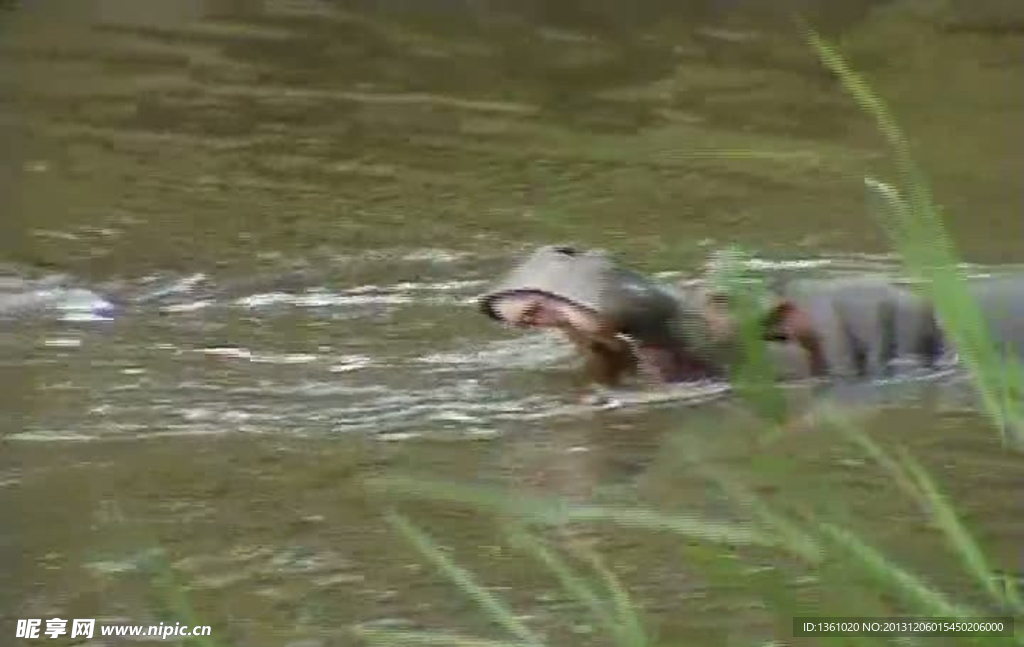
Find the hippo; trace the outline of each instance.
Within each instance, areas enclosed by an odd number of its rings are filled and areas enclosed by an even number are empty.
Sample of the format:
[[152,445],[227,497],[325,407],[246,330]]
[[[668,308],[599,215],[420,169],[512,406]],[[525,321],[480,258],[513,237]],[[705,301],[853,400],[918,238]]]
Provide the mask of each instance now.
[[[941,325],[931,301],[922,294],[882,277],[853,276],[836,278],[791,280],[775,287],[771,298],[760,313],[761,337],[767,342],[787,342],[799,344],[808,354],[812,375],[837,379],[880,378],[903,374],[910,370],[948,366],[955,360],[956,350]],[[1004,355],[1024,359],[1024,275],[1004,275],[973,279],[967,282],[968,292],[978,308],[990,338]],[[716,322],[717,329],[729,331],[732,315],[728,308],[728,299],[720,294],[708,294],[693,308]]]
[[[599,384],[615,385],[628,375],[641,375],[659,383],[729,378],[749,350],[740,343],[734,305],[725,291],[707,286],[669,286],[621,266],[603,251],[584,251],[569,247],[540,247],[480,299],[481,309],[490,317],[517,327],[560,329],[585,359],[586,372]],[[923,295],[882,276],[852,276],[833,278],[800,278],[776,283],[754,313],[756,329],[774,376],[785,381],[819,377],[835,380],[873,379],[949,365],[955,354],[930,301]],[[1024,277],[1010,275],[971,280],[968,289],[978,305],[993,339],[1003,350],[1024,359]]]
[[969,282],[969,291],[980,311],[992,338],[1004,353],[1024,359],[1024,276],[1017,274],[1009,274],[976,279]]
[[[717,329],[716,321],[702,305],[701,297],[658,282],[619,264],[602,250],[581,250],[571,246],[545,246],[536,250],[479,299],[480,308],[488,317],[518,328],[547,328],[561,331],[584,359],[586,375],[602,386],[618,386],[625,377],[636,375],[658,383],[724,379],[739,359],[737,344],[731,336]],[[783,339],[767,342],[769,360],[781,378],[794,379],[811,376],[808,352],[798,344]]]
[[[791,280],[774,288],[772,297],[761,315],[762,338],[767,341],[789,341],[799,344],[809,355],[812,374],[834,378],[876,378],[903,372],[909,368],[935,366],[947,353],[946,345],[930,302],[922,296],[880,277],[856,277],[826,279],[809,279]],[[719,303],[705,305],[705,309],[726,320],[731,316],[719,298]]]

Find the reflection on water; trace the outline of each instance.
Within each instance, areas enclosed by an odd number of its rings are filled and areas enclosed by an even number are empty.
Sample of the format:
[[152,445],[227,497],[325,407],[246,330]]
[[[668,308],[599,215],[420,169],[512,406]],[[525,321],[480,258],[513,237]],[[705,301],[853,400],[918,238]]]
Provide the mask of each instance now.
[[[156,623],[153,585],[139,565],[159,546],[217,639],[234,645],[347,645],[343,627],[355,622],[490,630],[379,521],[384,503],[367,495],[360,480],[388,469],[512,484],[538,492],[685,507],[716,516],[732,514],[687,460],[664,450],[676,438],[698,441],[708,458],[744,473],[776,460],[795,460],[776,496],[842,501],[863,515],[873,532],[927,573],[943,562],[883,480],[827,438],[807,431],[766,447],[723,384],[622,393],[617,409],[580,405],[567,351],[556,338],[505,332],[474,312],[473,297],[519,253],[538,242],[569,241],[608,248],[647,271],[693,274],[712,248],[733,241],[760,249],[771,264],[855,271],[892,269],[863,205],[861,176],[885,169],[877,137],[782,21],[754,2],[622,3],[397,2],[80,0],[16,4],[0,16],[0,128],[12,135],[0,158],[0,261],[0,501],[14,511],[1,536],[0,626],[17,617],[113,617]],[[792,0],[836,33],[905,119],[957,232],[974,261],[1020,263],[1019,36],[954,3],[930,16],[900,0],[836,4]],[[873,430],[910,443],[985,530],[987,546],[1009,571],[1018,568],[1021,527],[1013,498],[989,494],[1020,489],[1019,466],[999,452],[957,375],[831,394]],[[663,634],[708,644],[763,642],[772,632],[757,617],[723,613],[750,606],[742,591],[710,587],[667,544],[631,533],[599,533],[598,539]],[[584,628],[564,627],[564,603],[500,549],[489,519],[416,503],[407,508],[542,626],[577,643]],[[813,395],[796,386],[787,392],[799,404]],[[711,608],[731,623],[705,622]]]

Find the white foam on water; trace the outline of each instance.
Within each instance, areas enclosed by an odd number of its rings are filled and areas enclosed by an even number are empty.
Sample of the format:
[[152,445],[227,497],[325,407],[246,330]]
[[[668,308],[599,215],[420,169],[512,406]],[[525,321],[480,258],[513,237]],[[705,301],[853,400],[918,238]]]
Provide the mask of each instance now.
[[290,354],[252,354],[251,361],[257,363],[280,364],[306,364],[318,361],[320,358],[314,354],[295,353]]
[[77,338],[52,338],[44,340],[43,345],[47,347],[56,348],[79,348],[82,344],[82,340]]
[[62,430],[35,430],[31,431],[20,432],[7,435],[6,439],[13,440],[31,442],[80,442],[97,440],[98,436],[87,434],[70,432]]
[[111,303],[91,290],[76,288],[56,288],[51,291],[55,308],[69,314],[79,313],[84,314],[95,314],[114,311],[115,306]]
[[340,362],[331,365],[329,369],[330,373],[343,373],[350,372],[366,368],[375,364],[372,357],[365,355],[351,355],[340,358]]
[[466,351],[438,352],[425,355],[415,358],[416,363],[439,367],[442,371],[446,369],[464,370],[469,367],[504,369],[529,369],[540,368],[564,360],[574,354],[558,333],[546,331],[530,332],[519,337],[489,342],[482,347]]
[[199,349],[196,352],[208,355],[248,360],[252,360],[252,352],[244,348],[225,346],[223,347],[211,347]]
[[255,309],[277,306],[286,306],[306,308],[320,308],[375,305],[386,305],[397,306],[413,304],[450,305],[463,303],[467,299],[457,294],[465,291],[481,289],[487,282],[479,280],[443,280],[432,282],[422,282],[404,281],[388,285],[368,284],[358,285],[338,290],[327,289],[321,286],[311,287],[301,292],[274,291],[270,292],[259,292],[237,298],[232,302],[238,306]]
[[407,441],[422,437],[422,433],[418,432],[385,432],[376,435],[375,438],[382,441],[388,441],[392,442],[401,441]]
[[480,288],[485,286],[487,282],[479,280],[450,280],[446,281],[428,283],[412,282],[403,282],[389,286],[384,289],[404,292],[453,292],[473,288]]
[[60,320],[66,322],[88,322],[109,321],[113,321],[113,317],[108,315],[92,312],[70,311],[72,312],[67,312],[60,317]]
[[177,304],[172,304],[160,307],[160,311],[168,314],[193,312],[205,309],[213,305],[216,301],[206,299],[196,301]]
[[401,256],[401,260],[406,261],[415,262],[424,261],[434,263],[452,263],[466,257],[468,254],[455,252],[450,250],[427,248],[408,252]]
[[197,272],[174,280],[167,285],[163,287],[152,290],[142,295],[141,299],[145,301],[159,299],[174,295],[187,294],[193,291],[196,287],[205,282],[209,282],[209,278],[205,273]]
[[361,293],[357,292],[340,293],[322,292],[313,292],[301,294],[295,294],[280,292],[249,295],[235,300],[235,304],[243,307],[256,309],[279,305],[309,308],[323,308],[335,306],[352,306],[381,304],[386,305],[402,305],[412,303],[416,300],[412,296],[405,294]]
[[495,420],[541,420],[555,418],[567,418],[582,417],[603,410],[630,410],[641,409],[655,405],[676,404],[700,404],[728,394],[732,387],[724,382],[709,382],[675,384],[646,390],[634,390],[618,389],[594,398],[586,398],[587,401],[567,402],[559,403],[545,408],[535,407],[525,410],[493,415]]
[[[571,348],[559,334],[546,331],[503,333],[496,325],[490,341],[468,342],[453,329],[449,340],[430,333],[415,356],[389,361],[387,339],[413,340],[434,321],[418,316],[391,315],[380,339],[360,328],[356,338],[330,319],[379,316],[381,307],[475,305],[477,290],[486,282],[473,280],[404,281],[379,284],[369,281],[340,289],[315,287],[294,291],[262,291],[238,298],[193,293],[208,278],[198,273],[185,276],[160,293],[171,297],[158,307],[135,302],[129,316],[140,319],[145,337],[121,338],[123,326],[115,327],[113,343],[107,334],[76,338],[64,332],[44,336],[43,345],[50,348],[100,347],[115,382],[89,391],[95,408],[69,431],[63,425],[70,410],[36,420],[34,427],[12,438],[34,442],[211,435],[231,433],[309,435],[365,432],[383,440],[398,441],[429,435],[484,439],[528,426],[564,418],[602,420],[604,416],[637,416],[658,408],[701,404],[729,393],[729,385],[714,381],[616,390],[585,402],[561,380],[547,380],[551,375],[572,372],[577,361]],[[53,299],[61,313],[95,321],[111,303],[89,290],[54,289],[50,283],[31,298]],[[289,308],[308,308],[311,317],[327,317],[309,329],[312,343],[296,347],[303,352],[283,352],[281,332],[265,322]],[[828,272],[867,267],[896,269],[890,258],[765,261],[762,267],[827,268]],[[204,317],[154,318],[153,313],[201,311],[220,304],[209,330]],[[224,338],[224,319],[244,322],[243,338]],[[84,392],[90,388],[88,371],[69,380],[69,387]],[[212,367],[204,357],[224,359],[222,367]],[[921,379],[917,374],[890,379],[894,382]],[[937,376],[931,371],[925,379],[937,379],[956,371],[950,369]],[[543,384],[552,381],[560,385],[546,389]],[[150,364],[154,352],[162,359]],[[176,293],[187,295],[174,303]]]

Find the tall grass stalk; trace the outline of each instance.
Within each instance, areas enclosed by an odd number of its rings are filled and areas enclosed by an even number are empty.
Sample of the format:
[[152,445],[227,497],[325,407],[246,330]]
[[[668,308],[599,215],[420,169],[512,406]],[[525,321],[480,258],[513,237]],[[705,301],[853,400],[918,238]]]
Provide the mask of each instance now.
[[739,248],[733,247],[725,250],[717,256],[714,271],[709,277],[709,286],[720,298],[725,297],[731,315],[738,324],[737,337],[739,341],[738,355],[742,361],[729,378],[738,397],[744,400],[761,418],[774,423],[782,422],[786,416],[786,405],[783,393],[777,388],[775,368],[769,357],[764,341],[762,324],[764,305],[768,300],[768,293],[762,275],[751,270],[748,254]]
[[898,173],[899,184],[895,187],[873,178],[865,179],[873,210],[902,261],[908,274],[922,280],[944,330],[970,373],[986,409],[998,428],[1005,444],[1024,450],[1024,411],[1009,394],[1024,394],[1024,374],[1015,358],[1004,360],[988,332],[985,321],[969,291],[952,238],[947,231],[925,175],[913,158],[907,138],[884,102],[861,76],[852,69],[834,47],[827,43],[813,30],[806,29],[806,39],[824,66],[838,77],[844,88],[866,114],[874,119],[878,130],[887,142]]
[[644,627],[642,618],[624,586],[607,565],[598,553],[580,544],[575,544],[570,547],[570,552],[587,563],[591,569],[603,584],[617,625],[615,635],[618,644],[636,647],[646,647],[652,643]]
[[[162,549],[154,549],[146,553],[142,559],[141,567],[150,573],[152,584],[157,597],[157,606],[167,619],[166,622],[179,622],[184,625],[195,627],[201,624],[188,596],[185,588],[176,576]],[[219,647],[220,643],[211,636],[182,636],[181,644],[185,647]]]
[[539,646],[544,644],[543,640],[522,623],[507,605],[476,582],[472,575],[449,559],[435,542],[412,524],[404,517],[391,511],[386,516],[389,523],[413,545],[422,556],[432,563],[444,575],[462,590],[465,595],[476,602],[489,617],[524,645]]
[[969,617],[981,615],[976,610],[950,601],[947,596],[918,577],[898,565],[854,533],[837,525],[825,522],[819,525],[821,536],[830,541],[843,552],[850,563],[859,567],[859,572],[869,577],[875,581],[879,590],[897,594],[920,614],[935,617]]
[[960,560],[965,571],[972,576],[998,607],[1024,609],[1024,604],[1015,589],[1007,589],[1000,584],[999,578],[979,545],[935,482],[919,462],[902,449],[898,449],[895,457],[888,454],[864,432],[853,428],[840,417],[834,417],[832,423],[842,429],[849,439],[886,470],[893,482],[928,514],[935,526],[943,535],[948,545]]
[[[571,566],[568,559],[556,551],[548,544],[518,525],[506,525],[506,535],[510,544],[526,554],[552,574],[563,590],[574,598],[591,615],[591,620],[603,629],[615,644],[632,647],[647,647],[650,643],[641,620],[624,587],[596,553],[579,543],[569,543],[568,553],[591,568],[597,584]],[[442,552],[435,542],[401,515],[392,512],[387,515],[388,520],[417,550],[423,557],[434,564],[442,574],[478,604],[496,624],[502,627],[515,638],[514,642],[493,641],[445,633],[403,631],[362,627],[355,629],[358,635],[371,642],[396,642],[427,645],[444,644],[490,647],[502,645],[537,646],[547,644],[517,619],[512,609],[477,583],[471,574],[457,565]]]
[[514,515],[531,522],[555,525],[571,523],[604,522],[630,528],[669,532],[683,537],[719,545],[740,546],[748,545],[770,547],[779,546],[780,540],[769,533],[741,524],[706,519],[690,514],[672,514],[646,508],[574,504],[546,497],[507,493],[499,489],[437,481],[428,479],[396,476],[386,476],[367,480],[366,486],[392,496],[448,501],[500,512],[505,515]]
[[566,559],[556,553],[535,536],[519,527],[507,534],[512,545],[527,553],[554,575],[564,590],[569,593],[588,610],[593,620],[618,644],[643,647],[649,644],[640,619],[626,592],[612,572],[606,567],[598,555],[578,542],[570,542],[569,551],[585,561],[601,579],[606,591],[602,593],[585,577],[573,570]]

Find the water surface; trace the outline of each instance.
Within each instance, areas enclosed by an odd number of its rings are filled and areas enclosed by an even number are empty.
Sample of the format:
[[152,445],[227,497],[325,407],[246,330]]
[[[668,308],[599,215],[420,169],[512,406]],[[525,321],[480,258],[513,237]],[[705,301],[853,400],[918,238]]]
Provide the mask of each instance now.
[[[84,616],[157,623],[161,597],[138,559],[160,547],[197,613],[226,645],[350,645],[352,623],[496,631],[381,521],[389,500],[367,492],[363,479],[392,471],[515,486],[530,492],[686,509],[716,517],[743,518],[698,472],[708,462],[737,472],[775,500],[849,509],[851,523],[955,593],[963,583],[921,516],[853,449],[812,427],[771,443],[722,384],[621,394],[622,407],[604,410],[580,404],[570,356],[557,338],[505,332],[475,312],[473,297],[534,244],[568,241],[611,249],[628,263],[668,279],[695,275],[711,249],[733,242],[755,249],[767,264],[821,265],[823,271],[897,270],[863,201],[862,176],[889,171],[879,138],[786,23],[754,3],[545,4],[488,2],[368,3],[95,1],[22,3],[2,13],[0,124],[12,142],[0,158],[4,288],[35,300],[0,323],[0,495],[8,521],[0,535],[0,618]],[[903,119],[976,275],[1022,262],[1020,37],[1008,12],[994,18],[952,2],[947,12],[921,13],[909,2],[849,2],[841,15],[806,1],[803,7],[842,43]],[[1021,475],[956,375],[873,387],[838,397],[876,437],[909,445],[955,498],[1002,569],[1021,570]],[[668,537],[603,528],[592,537],[665,639],[701,644],[761,644],[776,634],[741,583],[714,582]],[[506,548],[489,517],[450,506],[403,502],[402,508],[515,603],[537,628],[574,645],[600,642],[555,584]],[[790,397],[804,403],[807,389],[792,387]]]

